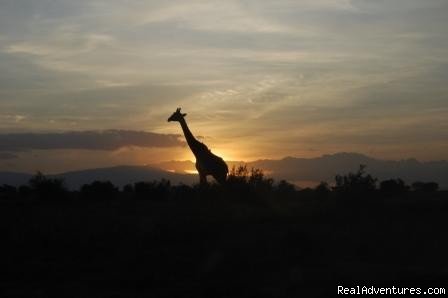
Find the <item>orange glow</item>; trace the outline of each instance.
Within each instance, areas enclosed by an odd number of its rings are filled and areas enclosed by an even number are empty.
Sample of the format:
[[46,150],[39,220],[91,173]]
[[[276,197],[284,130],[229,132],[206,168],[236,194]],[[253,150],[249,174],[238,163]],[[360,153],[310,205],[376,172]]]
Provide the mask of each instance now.
[[211,151],[216,155],[222,158],[226,161],[233,161],[238,159],[235,159],[236,154],[234,154],[233,150],[225,149],[220,149],[216,150]]
[[190,174],[198,174],[198,171],[196,170],[185,170],[185,173]]
[[[228,161],[241,160],[235,158],[239,155],[234,153],[234,150],[230,149],[225,149],[219,148],[215,150],[214,149],[213,147],[209,148],[211,149],[212,153],[222,158],[226,161]],[[173,158],[176,160],[189,160],[194,162],[195,158],[193,154],[189,148],[187,147],[188,148],[184,148],[184,152],[177,158]]]

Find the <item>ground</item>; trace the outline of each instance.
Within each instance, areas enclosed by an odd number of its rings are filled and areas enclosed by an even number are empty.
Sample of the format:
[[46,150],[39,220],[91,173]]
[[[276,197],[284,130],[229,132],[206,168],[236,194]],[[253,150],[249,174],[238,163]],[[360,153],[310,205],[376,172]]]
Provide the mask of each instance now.
[[345,199],[332,194],[318,195],[304,193],[292,196],[274,196],[267,198],[234,198],[206,194],[190,198],[177,197],[168,199],[118,197],[100,200],[69,198],[48,201],[40,199],[1,199],[0,204],[0,226],[2,237],[0,264],[0,297],[300,297],[326,297],[337,296],[337,285],[346,286],[445,287],[448,279],[448,240],[446,236],[448,197],[444,191],[427,194],[412,193],[398,197],[376,194],[368,198],[358,197]]

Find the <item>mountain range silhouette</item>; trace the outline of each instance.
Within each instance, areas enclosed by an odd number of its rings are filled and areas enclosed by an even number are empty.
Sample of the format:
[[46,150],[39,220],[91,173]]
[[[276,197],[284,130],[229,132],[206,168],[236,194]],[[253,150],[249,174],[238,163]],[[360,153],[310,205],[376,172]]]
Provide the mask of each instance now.
[[[230,167],[242,164],[247,164],[248,168],[260,168],[269,176],[271,176],[277,180],[284,179],[302,186],[303,181],[311,181],[317,183],[321,181],[333,182],[335,175],[356,171],[360,164],[366,165],[367,172],[380,180],[400,178],[409,184],[416,181],[433,181],[439,183],[440,189],[448,189],[448,161],[434,161],[422,162],[415,159],[395,160],[381,160],[357,153],[337,153],[314,158],[306,158],[286,157],[280,160],[266,159],[248,162],[238,161],[227,161]],[[194,163],[190,161],[170,161],[144,166],[118,166],[67,172],[48,176],[52,177],[63,178],[68,188],[77,189],[82,185],[97,180],[110,181],[114,184],[121,187],[129,183],[166,179],[170,180],[174,184],[181,183],[188,184],[197,183],[197,175],[191,174],[195,169]],[[16,186],[27,183],[34,173],[0,172],[0,185],[5,184]]]

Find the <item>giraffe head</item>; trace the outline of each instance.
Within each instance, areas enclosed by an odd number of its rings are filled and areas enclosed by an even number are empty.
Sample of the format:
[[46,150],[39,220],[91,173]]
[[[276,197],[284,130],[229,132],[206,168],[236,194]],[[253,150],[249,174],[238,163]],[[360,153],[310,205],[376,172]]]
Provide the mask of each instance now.
[[174,121],[180,121],[188,114],[182,113],[181,112],[181,108],[177,108],[177,110],[169,117],[167,121],[169,122]]

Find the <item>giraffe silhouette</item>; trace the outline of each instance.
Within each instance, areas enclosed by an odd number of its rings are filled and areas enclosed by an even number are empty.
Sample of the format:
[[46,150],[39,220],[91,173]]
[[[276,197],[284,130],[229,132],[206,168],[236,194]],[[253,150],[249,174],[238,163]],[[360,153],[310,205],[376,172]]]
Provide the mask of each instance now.
[[168,118],[168,122],[174,121],[178,121],[180,124],[187,142],[196,159],[196,168],[199,174],[201,184],[207,184],[207,175],[211,175],[215,180],[221,184],[225,183],[228,172],[228,167],[224,160],[220,157],[212,153],[208,147],[204,144],[196,139],[191,132],[186,122],[185,117],[188,114],[181,113],[181,109],[177,107],[177,110]]

